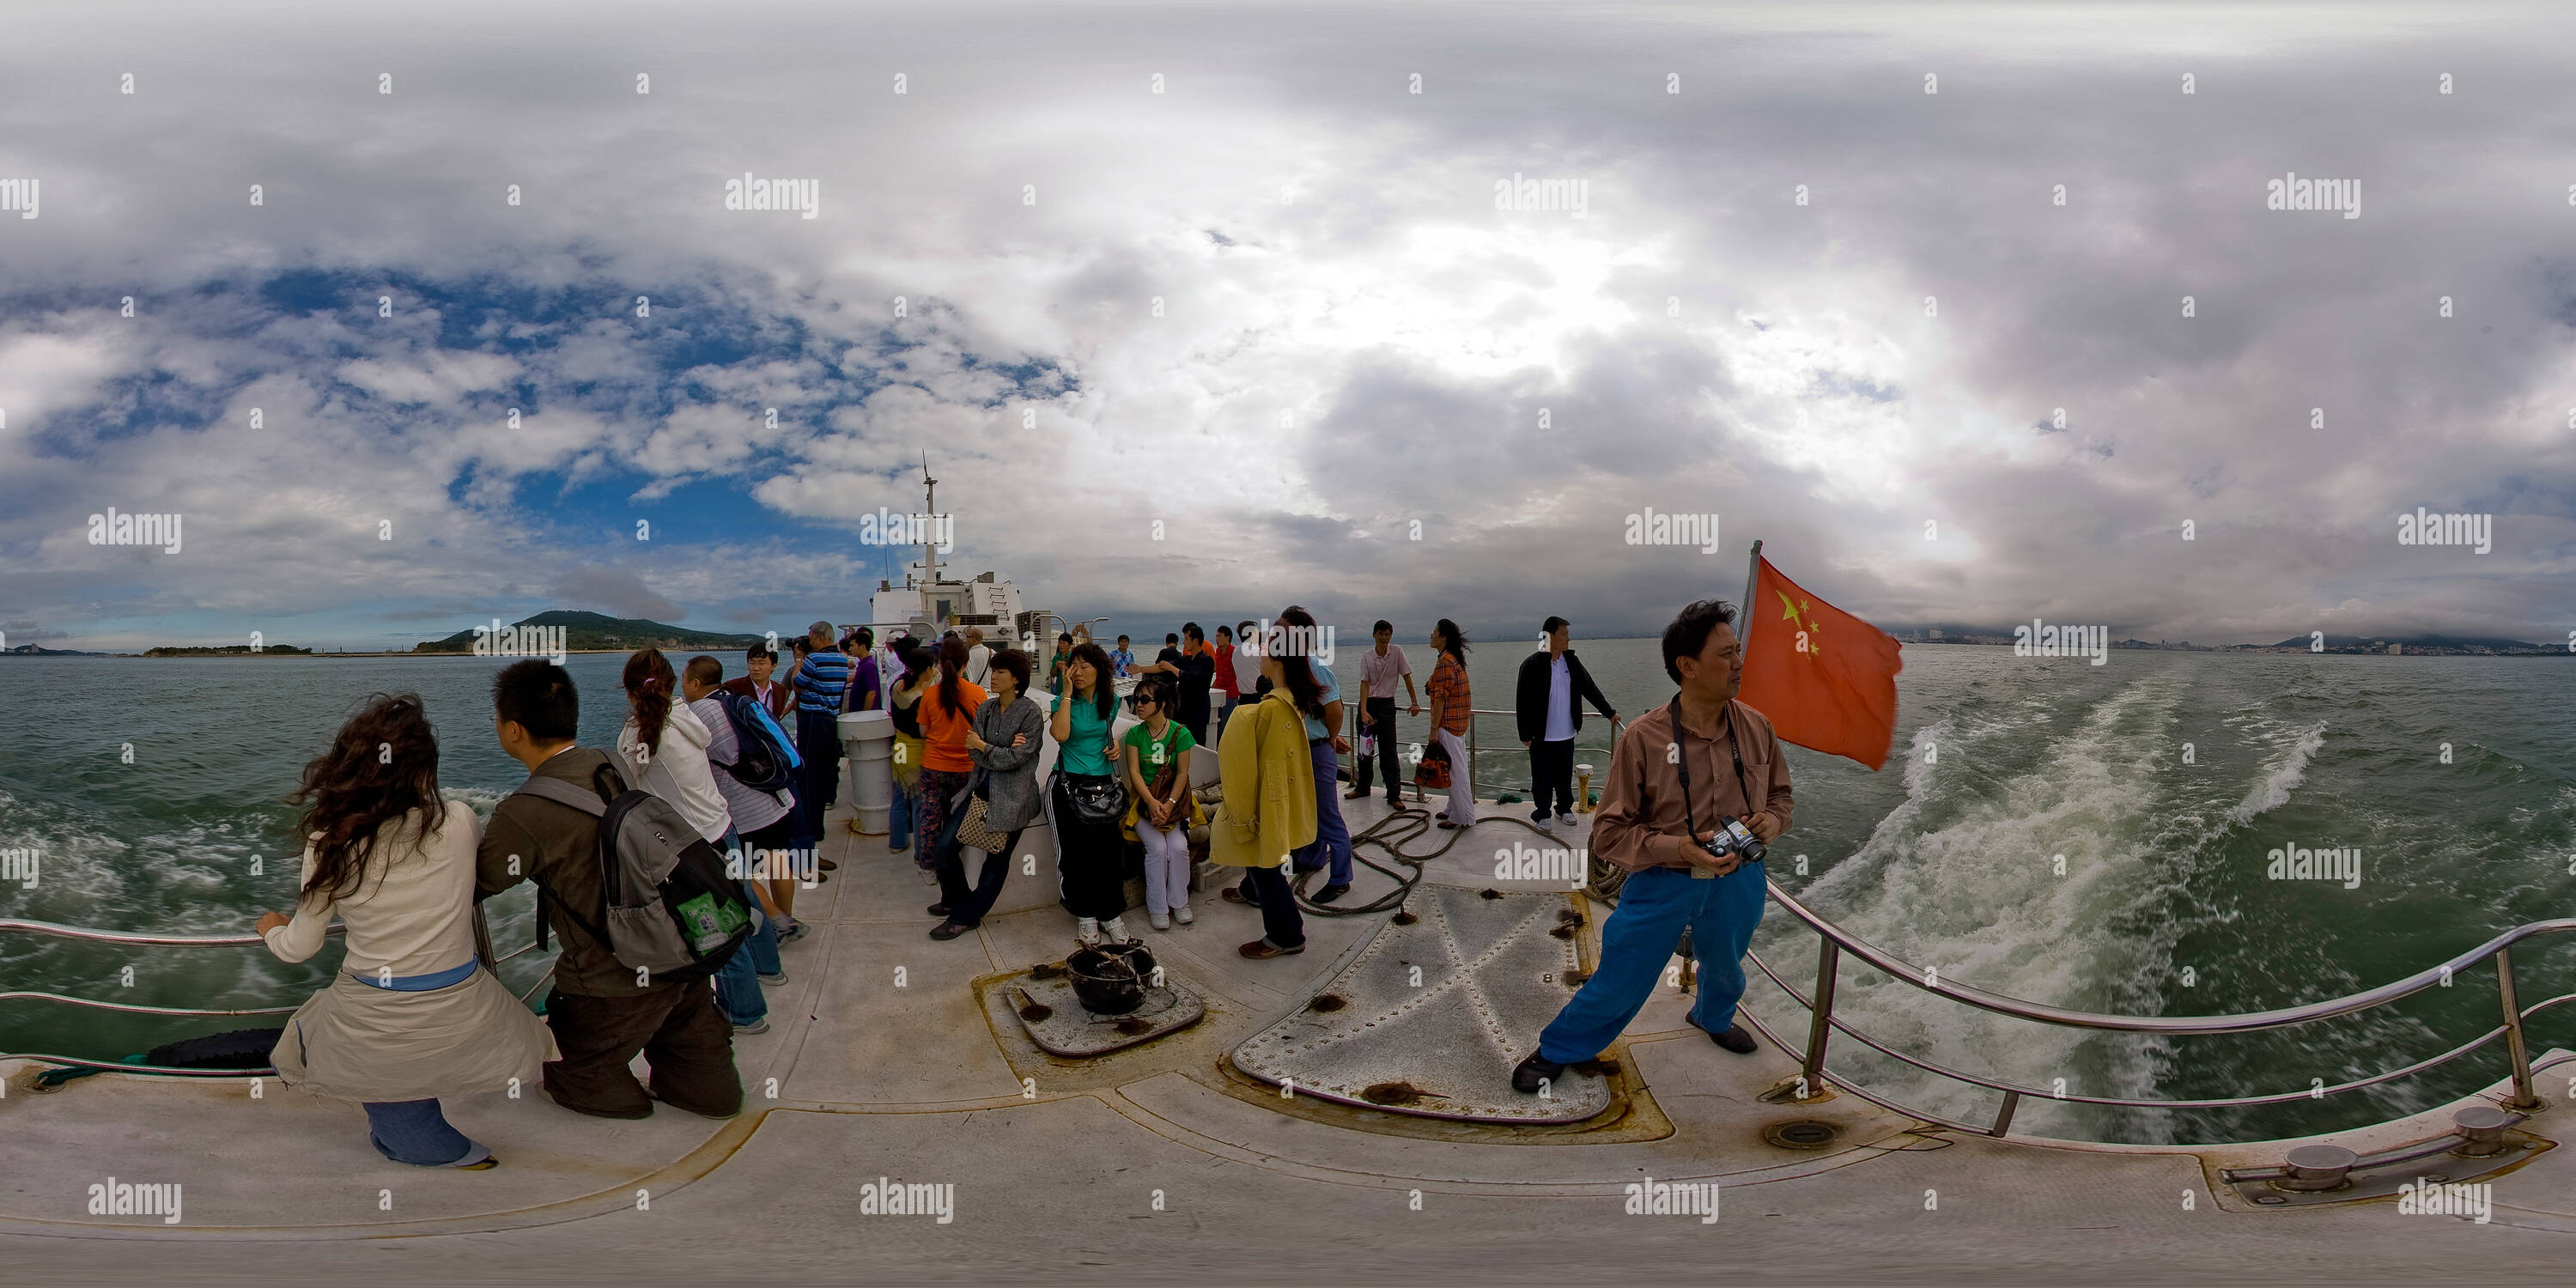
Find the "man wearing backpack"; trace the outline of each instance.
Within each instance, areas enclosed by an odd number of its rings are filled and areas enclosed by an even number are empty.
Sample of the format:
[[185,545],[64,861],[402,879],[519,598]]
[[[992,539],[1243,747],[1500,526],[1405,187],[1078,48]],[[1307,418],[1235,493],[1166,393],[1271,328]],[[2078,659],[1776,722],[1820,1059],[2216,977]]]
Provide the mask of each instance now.
[[[545,1091],[561,1106],[588,1115],[625,1119],[649,1117],[656,1099],[702,1116],[729,1119],[742,1109],[742,1089],[732,1053],[732,1026],[722,1014],[706,977],[671,983],[624,964],[591,928],[605,925],[606,902],[599,847],[599,816],[522,789],[496,805],[478,851],[476,895],[480,901],[531,878],[541,886],[540,924],[561,936],[562,944],[545,1010],[563,1058],[542,1066]],[[530,781],[557,780],[585,793],[596,791],[602,771],[621,788],[606,752],[577,746],[578,695],[567,671],[543,659],[526,659],[504,668],[494,679],[495,728],[500,747],[530,770]],[[636,1054],[650,1050],[650,1092],[628,1069]]]

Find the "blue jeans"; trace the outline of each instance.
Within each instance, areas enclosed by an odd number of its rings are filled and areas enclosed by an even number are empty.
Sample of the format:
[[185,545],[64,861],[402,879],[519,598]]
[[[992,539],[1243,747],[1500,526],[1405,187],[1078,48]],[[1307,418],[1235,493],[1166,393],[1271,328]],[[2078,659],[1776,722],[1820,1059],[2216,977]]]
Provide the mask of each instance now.
[[1616,1040],[1647,1001],[1686,928],[1690,928],[1698,964],[1698,999],[1689,1018],[1712,1035],[1731,1028],[1746,982],[1741,962],[1765,907],[1768,879],[1761,863],[1747,863],[1723,877],[1701,880],[1678,868],[1649,868],[1630,875],[1622,889],[1620,901],[1604,925],[1599,967],[1542,1033],[1538,1053],[1543,1060],[1563,1064],[1594,1058]]
[[911,846],[915,809],[912,791],[899,783],[894,786],[891,798],[889,848],[898,852]]
[[478,1162],[490,1155],[490,1150],[465,1136],[446,1121],[437,1100],[433,1098],[399,1102],[368,1102],[363,1105],[369,1120],[371,1144],[388,1160],[419,1166],[448,1166]]
[[[748,880],[738,881],[742,895],[752,909],[757,929],[719,970],[714,981],[720,1009],[732,1024],[749,1025],[764,1019],[768,1010],[758,975],[781,973],[776,925],[762,912],[760,903]],[[729,851],[739,851],[744,845],[737,832],[729,832],[721,847]]]
[[1294,865],[1301,870],[1329,865],[1328,884],[1349,885],[1353,878],[1354,865],[1350,836],[1339,806],[1338,758],[1329,738],[1310,741],[1310,752],[1316,783],[1318,830],[1315,841],[1295,852]]

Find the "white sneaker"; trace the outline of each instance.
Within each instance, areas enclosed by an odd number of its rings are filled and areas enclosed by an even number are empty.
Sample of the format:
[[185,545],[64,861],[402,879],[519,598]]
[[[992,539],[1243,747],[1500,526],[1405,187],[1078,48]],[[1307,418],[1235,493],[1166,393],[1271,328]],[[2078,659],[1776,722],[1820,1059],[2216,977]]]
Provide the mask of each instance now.
[[1149,912],[1149,923],[1152,929],[1159,931],[1165,931],[1169,929],[1171,923],[1170,918],[1167,914],[1159,912]]
[[1095,946],[1101,942],[1100,924],[1096,918],[1084,917],[1078,919],[1076,936],[1078,944],[1086,947]]
[[1125,942],[1130,938],[1122,916],[1114,917],[1101,924],[1101,932],[1104,938],[1112,942]]
[[1177,923],[1184,925],[1192,924],[1195,916],[1189,906],[1185,905],[1173,910],[1172,917]]
[[1573,826],[1576,822],[1576,816],[1570,811],[1560,811],[1556,816],[1556,823],[1561,826]]

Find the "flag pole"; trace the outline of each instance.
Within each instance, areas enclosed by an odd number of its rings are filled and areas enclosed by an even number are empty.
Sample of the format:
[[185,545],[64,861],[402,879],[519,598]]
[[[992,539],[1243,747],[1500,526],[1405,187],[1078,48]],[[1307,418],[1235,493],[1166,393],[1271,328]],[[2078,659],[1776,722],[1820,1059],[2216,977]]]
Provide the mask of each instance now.
[[1759,567],[1763,542],[1757,539],[1752,545],[1748,561],[1747,581],[1743,599],[1739,606],[1738,627],[1739,649],[1746,647],[1753,619],[1752,604],[1757,585]]

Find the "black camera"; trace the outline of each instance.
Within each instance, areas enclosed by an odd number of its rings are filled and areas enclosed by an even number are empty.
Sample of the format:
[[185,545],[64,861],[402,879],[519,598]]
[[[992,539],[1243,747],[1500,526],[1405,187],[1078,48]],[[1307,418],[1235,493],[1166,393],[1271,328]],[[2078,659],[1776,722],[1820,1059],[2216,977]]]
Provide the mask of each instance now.
[[1714,858],[1723,859],[1731,855],[1740,856],[1741,862],[1763,862],[1767,852],[1761,840],[1740,820],[1730,818],[1721,821],[1712,840],[1696,842],[1702,850]]

